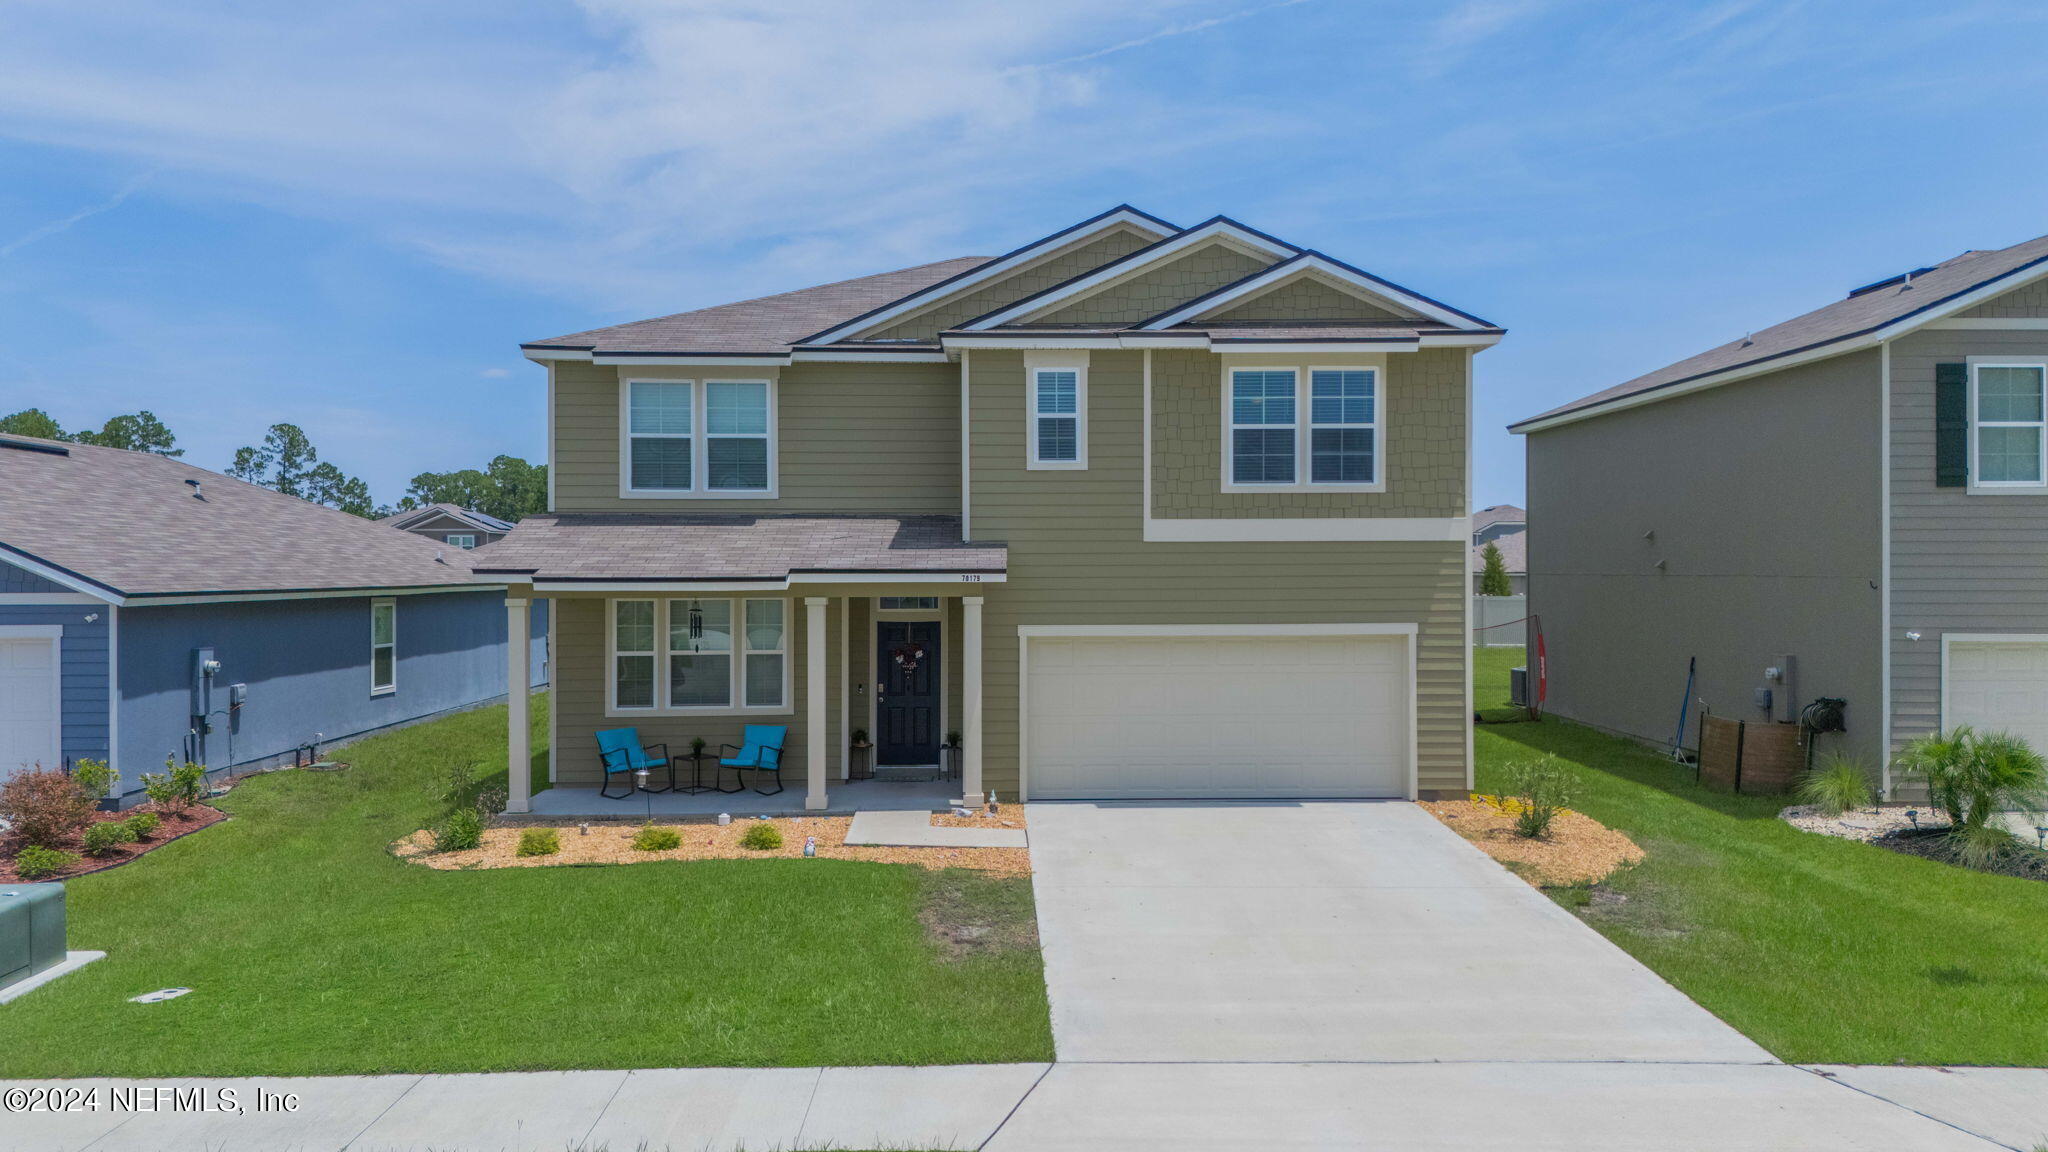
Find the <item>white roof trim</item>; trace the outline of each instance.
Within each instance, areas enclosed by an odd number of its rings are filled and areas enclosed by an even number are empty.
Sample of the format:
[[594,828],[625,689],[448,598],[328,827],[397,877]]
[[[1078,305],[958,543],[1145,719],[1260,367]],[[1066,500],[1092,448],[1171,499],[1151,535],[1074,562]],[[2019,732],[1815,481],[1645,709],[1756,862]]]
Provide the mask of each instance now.
[[967,330],[986,330],[1022,317],[1046,312],[1103,289],[1116,281],[1172,259],[1194,246],[1214,240],[1226,241],[1276,259],[1292,256],[1297,250],[1285,246],[1276,247],[1274,242],[1227,220],[1216,220],[1188,230],[1132,255],[1141,258],[1113,262],[1064,286],[1020,301],[964,325]]
[[124,595],[85,578],[48,564],[16,549],[0,547],[0,564],[8,564],[74,591],[104,602],[117,605],[123,602]]
[[607,592],[747,591],[762,592],[788,591],[799,585],[875,584],[916,586],[1006,583],[1006,573],[961,571],[883,571],[857,572],[798,572],[781,579],[767,578],[755,580],[651,580],[627,578],[616,580],[534,580],[532,585],[536,592]]
[[1190,302],[1143,325],[1146,330],[1159,330],[1218,311],[1304,274],[1317,273],[1358,291],[1412,309],[1418,314],[1452,327],[1469,330],[1481,327],[1469,318],[1399,288],[1362,275],[1318,253],[1310,251],[1256,275],[1225,291]]
[[2048,276],[2048,264],[2037,264],[2005,274],[1926,312],[1917,313],[1858,336],[1836,340],[1812,348],[1726,369],[1712,374],[1627,395],[1597,405],[1510,425],[1507,430],[1518,435],[1533,433],[1759,376],[1812,362],[1878,346],[1919,329],[1939,326],[1937,322],[2029,282]]
[[881,310],[819,333],[806,343],[819,344],[854,338],[860,333],[884,327],[905,316],[971,290],[1025,266],[1049,254],[1086,243],[1120,227],[1129,227],[1160,240],[1172,234],[1157,222],[1133,210],[1121,208],[1097,219],[1096,226],[1081,232],[1060,232],[984,265],[956,279],[947,280],[887,305]]
[[946,336],[943,344],[949,350],[982,349],[1103,349],[1193,348],[1224,354],[1282,354],[1398,352],[1435,347],[1490,347],[1502,338],[1494,332],[1393,337],[1379,340],[1297,341],[1218,340],[1204,334],[1134,332],[1120,335],[1079,336],[990,334],[986,336]]

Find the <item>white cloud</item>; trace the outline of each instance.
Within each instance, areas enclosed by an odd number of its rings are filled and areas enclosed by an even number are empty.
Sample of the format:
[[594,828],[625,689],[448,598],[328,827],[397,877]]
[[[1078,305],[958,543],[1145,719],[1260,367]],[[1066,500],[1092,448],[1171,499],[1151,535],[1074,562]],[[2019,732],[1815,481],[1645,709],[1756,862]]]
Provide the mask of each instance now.
[[511,374],[509,369],[501,367],[492,367],[481,370],[478,374],[481,378],[492,379],[508,378]]
[[115,209],[128,199],[157,173],[151,169],[131,178],[104,200],[29,230],[12,241],[0,245],[0,260],[8,257],[30,244],[60,234],[86,219]]

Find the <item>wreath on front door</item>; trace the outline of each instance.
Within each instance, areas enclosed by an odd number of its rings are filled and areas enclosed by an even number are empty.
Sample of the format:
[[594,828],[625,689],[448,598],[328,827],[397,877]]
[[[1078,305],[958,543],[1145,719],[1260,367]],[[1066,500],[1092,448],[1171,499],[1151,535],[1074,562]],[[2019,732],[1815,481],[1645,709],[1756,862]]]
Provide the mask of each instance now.
[[922,645],[912,642],[906,642],[896,646],[892,651],[892,659],[896,666],[906,675],[914,672],[926,655]]

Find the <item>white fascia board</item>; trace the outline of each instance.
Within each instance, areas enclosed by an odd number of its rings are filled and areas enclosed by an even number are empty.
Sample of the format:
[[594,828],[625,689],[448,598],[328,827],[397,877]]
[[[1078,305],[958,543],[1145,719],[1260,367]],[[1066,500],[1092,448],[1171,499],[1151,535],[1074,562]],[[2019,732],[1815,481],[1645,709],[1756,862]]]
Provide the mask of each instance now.
[[210,593],[183,595],[148,595],[132,596],[118,603],[132,608],[257,601],[406,596],[453,592],[468,592],[501,590],[507,585],[501,580],[490,583],[465,583],[444,585],[375,587],[323,590],[299,590],[268,592]]
[[0,562],[11,565],[100,602],[114,604],[122,604],[124,597],[120,594],[60,568],[45,563],[21,551],[0,546]]
[[687,580],[553,581],[538,580],[533,583],[534,592],[625,594],[629,593],[787,591],[798,585],[861,584],[918,585],[951,584],[955,585],[1001,583],[1006,582],[1006,573],[910,572],[795,573],[784,579],[691,581]]
[[1419,635],[1419,624],[1411,622],[1372,623],[1330,622],[1326,623],[1192,624],[1120,625],[1018,625],[1018,635],[1031,638],[1208,637],[1409,636]]
[[2016,317],[2012,318],[1953,318],[1938,320],[1925,326],[1930,329],[1945,330],[2048,330],[2048,317]]
[[964,337],[948,336],[943,338],[943,346],[949,349],[1115,349],[1125,346],[1118,336],[993,335],[985,337],[972,336]]
[[[1508,427],[1511,433],[1520,435],[1541,431],[1809,363],[1881,345],[1918,329],[1944,327],[1952,315],[2048,275],[2048,265],[2034,265],[2011,272],[1954,298],[1929,311],[1909,316],[1858,336],[1740,366],[1677,384],[1618,398],[1614,401]],[[2013,321],[1997,321],[1999,327],[2012,326]]]
[[1470,517],[1255,518],[1154,518],[1143,521],[1143,540],[1151,542],[1463,542],[1468,549],[1471,534]]
[[694,366],[780,366],[790,362],[790,354],[753,355],[717,353],[703,354],[632,354],[620,355],[597,353],[591,359],[598,364],[626,366],[679,365]]
[[899,318],[975,288],[1016,270],[1051,252],[1084,244],[1120,226],[1132,228],[1159,239],[1172,235],[1148,217],[1126,210],[1120,210],[1098,219],[1096,227],[1077,233],[1062,232],[976,269],[967,274],[906,297],[879,311],[817,334],[807,343],[822,344],[856,337],[859,333],[887,326]]
[[1236,302],[1312,271],[1376,297],[1400,304],[1450,327],[1468,329],[1480,327],[1470,319],[1397,287],[1359,274],[1319,253],[1308,252],[1297,258],[1267,270],[1221,293],[1194,301],[1142,325],[1149,330],[1163,329],[1227,307]]
[[1272,242],[1226,220],[1190,229],[1140,252],[1142,258],[1111,263],[1051,293],[1027,298],[965,325],[967,330],[983,330],[1007,323],[1017,318],[1050,310],[1087,295],[1115,281],[1173,258],[1192,247],[1212,240],[1225,239],[1278,260],[1293,255],[1295,250],[1275,247]]
[[1275,342],[1271,341],[1213,342],[1210,350],[1223,355],[1240,356],[1301,355],[1324,353],[1391,353],[1416,351],[1422,344],[1415,338],[1355,341],[1305,341]]
[[791,360],[798,362],[832,362],[945,363],[953,359],[943,350],[918,349],[914,350],[860,349],[799,349],[792,351]]
[[1502,338],[1501,334],[1495,333],[1423,335],[1419,338],[1420,347],[1467,347],[1477,349],[1495,346]]
[[591,361],[594,354],[589,350],[578,349],[522,348],[522,355],[529,360],[543,364],[553,361]]
[[1426,337],[1378,340],[1271,342],[1213,340],[1207,335],[1137,333],[1121,336],[1072,337],[1004,335],[944,337],[947,349],[1136,349],[1181,348],[1200,349],[1231,355],[1296,355],[1326,353],[1379,353],[1412,351],[1427,347],[1487,347],[1499,341],[1499,335]]

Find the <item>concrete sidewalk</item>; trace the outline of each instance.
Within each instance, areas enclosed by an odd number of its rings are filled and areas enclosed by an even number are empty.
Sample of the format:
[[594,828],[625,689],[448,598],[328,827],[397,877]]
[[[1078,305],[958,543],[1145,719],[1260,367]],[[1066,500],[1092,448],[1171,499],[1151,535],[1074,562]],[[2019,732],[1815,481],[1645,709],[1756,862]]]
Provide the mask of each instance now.
[[[1803,1068],[1769,1064],[1471,1062],[1286,1064],[1043,1064],[909,1068],[708,1069],[232,1080],[7,1082],[7,1111],[0,1114],[0,1148],[12,1152],[598,1152],[772,1152],[796,1149],[984,1149],[990,1152],[1308,1152],[1339,1148],[1507,1152],[1554,1147],[1582,1152],[1715,1152],[1799,1149],[1803,1152],[2031,1152],[2048,1134],[2048,1069]],[[110,1093],[119,1085],[206,1091],[216,1106],[231,1088],[244,1114],[109,1111]],[[96,1089],[99,1112],[24,1112],[13,1091],[54,1086]],[[296,1111],[255,1113],[258,1093],[298,1095]]]

